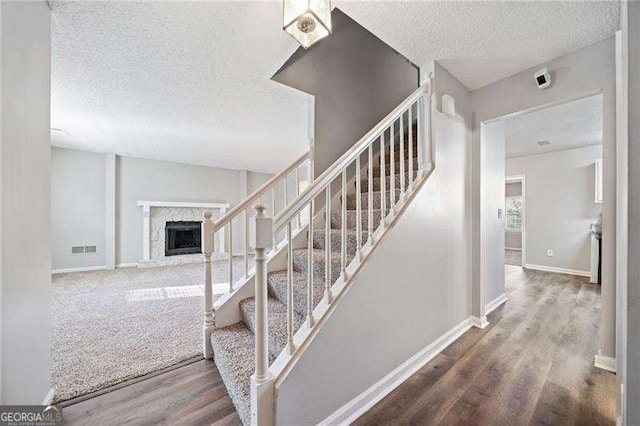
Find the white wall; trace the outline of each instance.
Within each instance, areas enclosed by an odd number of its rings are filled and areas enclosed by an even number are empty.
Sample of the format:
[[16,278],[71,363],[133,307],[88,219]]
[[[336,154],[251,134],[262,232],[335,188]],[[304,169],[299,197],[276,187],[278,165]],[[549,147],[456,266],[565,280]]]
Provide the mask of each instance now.
[[[505,244],[504,239],[505,221],[504,223],[505,177],[505,123],[501,121],[481,126],[481,159],[482,163],[481,186],[481,240],[482,248],[480,261],[482,278],[483,298],[485,305],[504,295],[505,290],[504,255]],[[500,216],[498,210],[502,210]]]
[[[482,312],[487,302],[478,297],[479,282],[481,265],[480,260],[480,246],[475,242],[481,240],[480,213],[479,206],[481,157],[479,153],[480,143],[480,123],[532,108],[544,106],[601,92],[603,96],[603,146],[604,180],[603,228],[602,319],[602,354],[608,356],[615,357],[615,169],[615,40],[611,38],[532,68],[472,92],[471,99],[474,118],[472,147],[473,151],[473,216],[472,220],[473,232],[473,289],[472,310],[476,316]],[[532,77],[534,72],[546,66],[550,71],[554,82],[551,87],[541,90],[536,87]]]
[[51,284],[50,275],[51,265],[50,186],[49,182],[50,158],[50,10],[45,2],[2,1],[0,5],[1,50],[0,187],[0,404],[41,404],[50,389]]
[[[506,163],[507,175],[526,175],[526,242],[527,264],[590,273],[590,225],[595,222],[602,209],[602,204],[595,204],[595,160],[602,158],[602,146],[591,146],[582,148],[508,159]],[[554,256],[549,258],[546,254],[547,249],[554,249]]]
[[[51,182],[52,266],[53,270],[72,268],[100,267],[105,265],[106,183],[106,163],[104,154],[58,148],[51,148]],[[97,245],[97,254],[75,255],[71,253],[71,246]]]
[[[277,401],[277,423],[282,424],[314,424],[322,420],[469,316],[469,224],[468,169],[469,159],[468,130],[462,117],[451,119],[436,112],[435,122],[436,132],[435,171],[374,252],[307,350],[279,387]],[[446,71],[436,72],[437,90],[450,91],[450,85],[459,84],[456,80],[437,79]],[[460,98],[459,103],[464,104],[466,99]]]

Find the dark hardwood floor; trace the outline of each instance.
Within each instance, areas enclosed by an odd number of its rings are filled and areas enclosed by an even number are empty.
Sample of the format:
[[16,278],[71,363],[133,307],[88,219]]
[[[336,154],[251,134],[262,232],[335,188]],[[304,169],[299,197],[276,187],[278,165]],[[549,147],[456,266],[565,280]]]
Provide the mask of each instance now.
[[[472,328],[414,375],[356,421],[355,425],[415,425],[515,425],[536,424],[559,425],[615,425],[615,375],[593,367],[593,357],[598,348],[600,313],[600,289],[585,278],[535,271],[523,271],[520,267],[506,266],[508,302],[489,315],[490,326],[483,330]],[[240,421],[213,362],[199,361],[70,406],[63,408],[63,422],[73,425],[169,424],[190,425],[239,425]]]
[[242,425],[214,363],[202,360],[116,390],[63,408],[63,423],[70,425],[153,425],[161,424],[184,425]]
[[593,358],[599,346],[600,300],[600,287],[589,283],[587,278],[536,271],[525,271],[520,267],[506,266],[506,288],[509,301],[489,316],[490,326],[483,330],[472,328],[460,338],[356,421],[356,425],[392,424],[457,425],[526,425],[530,424],[563,425],[615,425],[615,375],[593,367]]

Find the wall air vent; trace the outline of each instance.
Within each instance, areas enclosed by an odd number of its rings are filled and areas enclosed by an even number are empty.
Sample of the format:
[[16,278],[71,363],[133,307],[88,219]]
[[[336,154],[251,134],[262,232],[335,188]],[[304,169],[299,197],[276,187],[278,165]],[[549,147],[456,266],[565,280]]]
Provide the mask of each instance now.
[[545,140],[537,142],[537,145],[542,146],[546,146],[551,144],[548,140]]
[[97,246],[95,245],[92,245],[88,246],[73,246],[71,249],[71,253],[75,255],[86,254],[96,254],[97,252]]

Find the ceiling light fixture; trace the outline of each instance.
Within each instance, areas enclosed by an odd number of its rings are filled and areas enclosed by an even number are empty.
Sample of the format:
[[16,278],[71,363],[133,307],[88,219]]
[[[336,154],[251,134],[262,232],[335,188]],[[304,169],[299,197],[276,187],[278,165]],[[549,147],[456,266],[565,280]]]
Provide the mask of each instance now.
[[284,0],[284,6],[283,29],[293,37],[301,45],[306,49],[331,33],[331,4],[330,0]]

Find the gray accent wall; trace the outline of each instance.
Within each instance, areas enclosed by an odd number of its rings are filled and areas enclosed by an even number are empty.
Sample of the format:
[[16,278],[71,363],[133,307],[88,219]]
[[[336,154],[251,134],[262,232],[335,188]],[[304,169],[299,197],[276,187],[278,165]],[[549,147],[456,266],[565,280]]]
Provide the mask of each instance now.
[[[465,117],[450,118],[436,112],[434,117],[435,137],[435,170],[388,233],[384,236],[317,334],[279,386],[276,411],[278,424],[293,425],[317,424],[442,336],[469,318],[470,288],[468,284],[469,259],[469,140]],[[468,103],[468,91],[443,69],[435,70],[437,93],[456,93],[462,110]]]
[[626,359],[626,392],[627,406],[626,425],[636,425],[640,424],[640,364],[640,214],[640,64],[640,2],[629,1],[625,2],[628,7],[629,65],[629,176],[629,207],[628,218],[629,222],[628,283],[628,305]]
[[[51,179],[52,203],[51,219],[52,227],[53,271],[78,268],[105,267],[105,236],[109,227],[107,209],[115,209],[115,263],[120,266],[136,264],[142,257],[142,208],[136,204],[141,200],[152,201],[218,202],[229,203],[232,207],[271,178],[269,174],[258,173],[120,156],[116,158],[115,174],[108,171],[107,154],[59,148],[51,148],[52,162]],[[98,245],[97,255],[71,255],[71,247],[76,245]],[[115,180],[115,206],[109,205],[106,180],[109,176]],[[241,221],[234,221],[234,252],[241,248],[240,233]],[[283,188],[279,189],[277,197],[280,201],[284,199]],[[266,197],[264,201],[270,205],[270,197]]]
[[[536,155],[507,159],[506,164],[506,175],[526,175],[526,198],[525,202],[526,218],[526,261],[528,265],[549,267],[582,272],[588,274],[590,270],[590,252],[591,242],[590,225],[595,222],[602,210],[602,204],[595,204],[595,161],[602,158],[602,146],[591,146],[581,148]],[[547,248],[554,250],[554,256],[550,257],[546,255]]]
[[418,68],[339,9],[334,8],[332,12],[333,34],[307,50],[300,48],[273,77],[273,80],[315,96],[315,131],[314,141],[315,157],[314,170],[316,178],[402,101],[418,87]]
[[0,65],[1,69],[0,164],[0,404],[41,404],[50,391],[51,296],[50,153],[50,88],[51,84],[50,59],[50,10],[45,2],[1,1],[0,6]]

